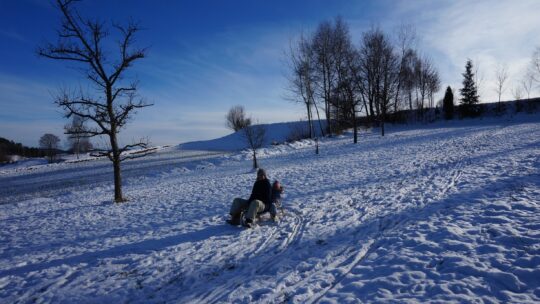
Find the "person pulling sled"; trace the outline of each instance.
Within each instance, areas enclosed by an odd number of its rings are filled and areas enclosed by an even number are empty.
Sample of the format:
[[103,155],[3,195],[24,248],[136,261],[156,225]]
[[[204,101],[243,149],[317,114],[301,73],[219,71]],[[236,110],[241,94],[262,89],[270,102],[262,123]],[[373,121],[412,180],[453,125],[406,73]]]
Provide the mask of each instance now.
[[[239,225],[241,224],[248,228],[252,227],[257,216],[258,215],[266,212],[270,212],[272,218],[275,222],[277,218],[277,209],[276,202],[281,203],[281,194],[283,190],[277,181],[273,185],[279,188],[274,192],[264,169],[260,168],[257,172],[257,178],[253,186],[249,199],[235,198],[231,206],[230,211],[231,218],[227,222],[232,225]],[[242,215],[244,215],[244,221],[242,221]]]

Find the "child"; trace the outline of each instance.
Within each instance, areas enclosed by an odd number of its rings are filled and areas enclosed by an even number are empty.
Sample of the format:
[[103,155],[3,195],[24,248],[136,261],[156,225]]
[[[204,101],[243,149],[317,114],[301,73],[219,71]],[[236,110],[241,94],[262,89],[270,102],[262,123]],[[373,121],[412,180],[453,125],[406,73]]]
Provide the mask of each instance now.
[[274,221],[278,221],[277,214],[277,208],[282,208],[282,201],[281,194],[282,194],[284,190],[279,181],[275,180],[273,183],[272,188],[271,201],[270,212],[271,216]]

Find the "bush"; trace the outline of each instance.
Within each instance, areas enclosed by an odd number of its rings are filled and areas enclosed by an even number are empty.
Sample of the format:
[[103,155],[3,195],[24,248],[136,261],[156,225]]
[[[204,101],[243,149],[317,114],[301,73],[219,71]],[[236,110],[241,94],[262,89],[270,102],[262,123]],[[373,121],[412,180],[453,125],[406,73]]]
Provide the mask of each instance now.
[[10,157],[7,154],[3,148],[0,148],[0,163],[6,163],[10,161]]

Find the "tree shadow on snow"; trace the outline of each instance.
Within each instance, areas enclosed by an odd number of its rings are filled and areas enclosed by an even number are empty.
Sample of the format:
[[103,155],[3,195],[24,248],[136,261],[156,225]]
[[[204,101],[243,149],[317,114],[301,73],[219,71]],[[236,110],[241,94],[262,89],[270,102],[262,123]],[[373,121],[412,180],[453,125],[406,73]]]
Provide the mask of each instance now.
[[232,227],[221,225],[213,225],[202,229],[157,239],[148,239],[137,242],[125,244],[98,251],[87,252],[77,255],[65,258],[61,258],[23,266],[0,271],[0,277],[5,277],[11,275],[20,275],[25,276],[26,273],[37,271],[41,271],[46,269],[65,265],[70,266],[74,266],[83,263],[87,263],[89,267],[97,266],[101,260],[109,259],[113,259],[121,256],[135,254],[150,254],[185,243],[194,243],[208,239],[211,237],[223,236],[236,234],[237,230]]

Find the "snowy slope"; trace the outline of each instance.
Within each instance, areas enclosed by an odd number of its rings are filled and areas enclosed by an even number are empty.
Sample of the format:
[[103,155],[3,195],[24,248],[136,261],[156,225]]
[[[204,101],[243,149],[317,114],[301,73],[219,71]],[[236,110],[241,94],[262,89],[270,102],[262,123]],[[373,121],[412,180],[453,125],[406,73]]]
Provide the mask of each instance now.
[[[184,143],[179,145],[179,148],[187,150],[225,151],[236,151],[246,149],[247,145],[244,137],[242,131],[238,131],[217,139]],[[282,143],[288,140],[291,134],[301,131],[305,132],[310,129],[308,123],[304,121],[298,122],[291,122],[268,124],[262,124],[266,131],[264,146],[268,146],[274,143]],[[320,129],[320,124],[316,121],[314,128],[315,134],[321,134]],[[322,122],[322,126],[324,127],[326,123]]]
[[285,215],[278,225],[265,220],[253,230],[223,224],[233,197],[248,197],[254,178],[249,159],[242,153],[216,154],[170,149],[143,159],[126,162],[124,168],[124,190],[131,201],[118,205],[112,203],[111,165],[103,161],[45,166],[32,170],[3,170],[0,178],[0,303],[122,302],[137,303],[281,303],[431,302],[501,302],[532,303],[540,301],[540,139],[540,116],[535,115],[507,120],[461,121],[421,127],[394,128],[383,138],[371,131],[361,133],[359,144],[353,146],[351,136],[322,140],[320,156],[314,155],[313,143],[308,141],[263,149],[260,162],[272,178],[280,179],[286,188]]

